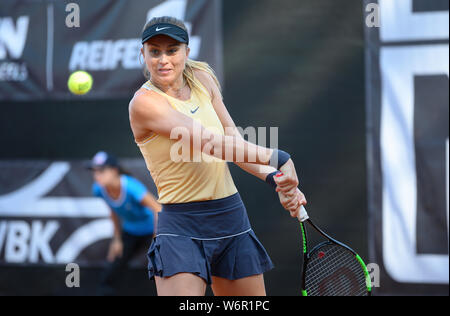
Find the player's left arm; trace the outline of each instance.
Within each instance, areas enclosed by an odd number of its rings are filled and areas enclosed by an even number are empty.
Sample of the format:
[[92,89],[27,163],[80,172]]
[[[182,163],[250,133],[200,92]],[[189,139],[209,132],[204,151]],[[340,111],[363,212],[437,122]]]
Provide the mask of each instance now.
[[[211,96],[213,106],[225,130],[226,135],[243,138],[230,115],[223,101],[223,98],[220,90],[211,76],[204,72],[200,71],[194,71],[197,77],[208,90]],[[280,202],[285,209],[291,212],[291,216],[296,217],[296,210],[299,203],[307,203],[304,195],[298,188],[294,188],[291,192],[281,195],[279,193]],[[243,163],[235,162],[235,164],[245,171],[264,181],[265,181],[268,175],[276,171],[276,169],[270,166],[265,166],[248,163]]]

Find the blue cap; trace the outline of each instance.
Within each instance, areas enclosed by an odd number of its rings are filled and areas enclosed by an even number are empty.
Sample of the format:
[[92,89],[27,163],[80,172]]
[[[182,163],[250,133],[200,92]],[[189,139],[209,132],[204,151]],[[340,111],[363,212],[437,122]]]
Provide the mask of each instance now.
[[120,167],[117,159],[112,155],[106,152],[102,151],[100,151],[94,156],[88,166],[88,169],[101,169],[107,167],[113,167],[118,168]]

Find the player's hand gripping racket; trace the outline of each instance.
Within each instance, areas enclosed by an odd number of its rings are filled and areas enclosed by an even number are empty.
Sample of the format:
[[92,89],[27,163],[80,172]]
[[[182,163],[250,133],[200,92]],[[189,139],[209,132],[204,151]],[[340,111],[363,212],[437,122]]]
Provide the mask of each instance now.
[[[366,266],[361,258],[356,252],[346,245],[329,236],[311,221],[304,206],[301,206],[298,217],[302,234],[304,258],[302,278],[302,287],[301,291],[303,296],[371,296],[371,280]],[[315,229],[320,235],[328,240],[319,244],[309,251],[305,222]]]
[[[371,280],[366,265],[358,254],[348,246],[332,238],[312,222],[303,204],[297,214],[300,225],[302,235],[304,259],[303,266],[301,292],[303,296],[371,296]],[[308,242],[305,221],[323,237],[328,240],[317,245],[312,249],[308,251]],[[276,177],[284,175],[280,173]]]

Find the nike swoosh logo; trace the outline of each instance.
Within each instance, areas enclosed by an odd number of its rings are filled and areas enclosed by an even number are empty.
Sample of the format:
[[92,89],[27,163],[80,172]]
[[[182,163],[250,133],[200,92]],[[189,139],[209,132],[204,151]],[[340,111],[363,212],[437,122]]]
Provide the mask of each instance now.
[[196,107],[198,108],[193,111],[191,109],[191,113],[194,114],[199,110],[199,107]]
[[167,29],[171,28],[172,27],[168,27],[158,28],[157,26],[156,31],[157,32]]

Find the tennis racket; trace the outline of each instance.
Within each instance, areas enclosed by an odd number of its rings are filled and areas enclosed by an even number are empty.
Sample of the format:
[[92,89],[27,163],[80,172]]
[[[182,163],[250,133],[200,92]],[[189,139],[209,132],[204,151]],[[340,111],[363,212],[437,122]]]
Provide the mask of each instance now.
[[[302,205],[298,215],[303,243],[303,251],[304,259],[302,277],[302,285],[301,292],[303,296],[371,296],[371,280],[366,265],[358,254],[348,246],[336,240],[328,235],[312,222],[305,209]],[[305,223],[307,223],[326,240],[308,251],[308,244],[307,233]]]

